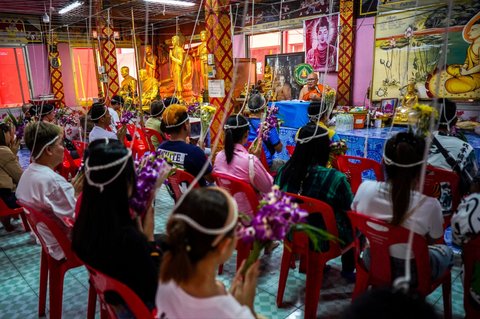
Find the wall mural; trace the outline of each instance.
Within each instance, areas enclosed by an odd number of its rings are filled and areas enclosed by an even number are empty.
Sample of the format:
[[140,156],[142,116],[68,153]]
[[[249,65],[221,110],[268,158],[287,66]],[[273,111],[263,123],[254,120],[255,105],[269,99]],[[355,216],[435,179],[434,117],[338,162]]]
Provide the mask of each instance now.
[[[375,30],[375,50],[372,92],[372,100],[377,101],[387,98],[398,98],[404,95],[408,82],[413,81],[419,93],[420,98],[445,97],[456,99],[480,99],[480,2],[473,0],[455,1],[451,14],[450,25],[447,24],[448,6],[444,5],[427,6],[422,8],[377,16]],[[448,45],[445,68],[445,60],[441,60],[447,26],[448,26]]]

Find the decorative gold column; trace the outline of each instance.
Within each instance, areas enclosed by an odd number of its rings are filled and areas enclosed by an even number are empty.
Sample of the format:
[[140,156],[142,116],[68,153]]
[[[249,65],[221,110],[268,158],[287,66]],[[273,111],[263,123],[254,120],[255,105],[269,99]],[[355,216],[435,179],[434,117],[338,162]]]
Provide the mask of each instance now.
[[216,79],[223,79],[225,82],[225,98],[210,98],[210,103],[215,106],[217,110],[212,123],[210,131],[212,142],[217,135],[222,133],[223,128],[221,122],[225,112],[231,113],[233,109],[232,101],[228,101],[229,92],[231,88],[233,75],[233,56],[232,45],[231,22],[229,11],[230,0],[207,0],[205,6],[207,39],[208,52],[213,52],[215,60],[216,75]]
[[353,70],[354,38],[353,20],[354,18],[354,0],[340,0],[340,27],[341,29],[339,46],[338,69],[337,103],[340,105],[351,105],[352,96],[351,91],[351,85]]
[[62,109],[65,105],[65,100],[62,76],[61,67],[61,61],[59,55],[57,44],[57,34],[52,34],[48,36],[49,65],[49,66],[52,91],[56,99],[58,100],[57,105]]
[[100,55],[102,62],[102,64],[105,68],[105,74],[107,74],[107,78],[105,94],[106,101],[109,102],[112,97],[118,93],[120,88],[119,83],[119,76],[117,68],[116,46],[114,40],[114,32],[111,23],[100,23],[100,31],[99,33],[101,37],[100,46]]

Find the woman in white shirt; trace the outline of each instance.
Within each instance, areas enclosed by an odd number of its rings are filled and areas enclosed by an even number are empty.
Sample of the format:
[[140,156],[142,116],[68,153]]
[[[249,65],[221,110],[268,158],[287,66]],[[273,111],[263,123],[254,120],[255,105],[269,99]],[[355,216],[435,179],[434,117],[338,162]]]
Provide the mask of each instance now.
[[[353,200],[352,209],[358,212],[390,223],[396,226],[402,226],[426,237],[432,242],[443,236],[443,219],[441,206],[435,198],[428,197],[417,191],[422,167],[425,147],[425,142],[423,138],[416,136],[411,133],[405,133],[401,132],[389,139],[385,145],[383,161],[387,178],[386,182],[367,181],[361,184]],[[441,275],[452,265],[453,257],[451,249],[444,245],[430,245],[429,249],[432,278],[437,278]],[[397,259],[404,259],[406,250],[404,245],[400,247],[392,247],[391,256]],[[402,274],[403,270],[395,269],[393,271]],[[404,262],[397,263],[402,267]],[[364,262],[368,265],[368,257]]]
[[239,275],[245,266],[242,265],[228,292],[221,282],[216,281],[216,274],[219,266],[230,258],[237,242],[235,229],[238,221],[238,211],[234,200],[228,193],[217,187],[193,189],[172,214],[167,226],[167,239],[170,250],[164,255],[160,272],[160,283],[157,291],[156,304],[160,318],[255,318],[253,306],[258,273],[258,262],[252,265],[246,272],[245,276]]

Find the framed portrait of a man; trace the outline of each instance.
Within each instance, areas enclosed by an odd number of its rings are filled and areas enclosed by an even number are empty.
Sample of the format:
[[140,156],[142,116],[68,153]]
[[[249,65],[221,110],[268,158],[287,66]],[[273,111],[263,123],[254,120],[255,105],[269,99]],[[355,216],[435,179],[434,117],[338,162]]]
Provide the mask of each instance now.
[[327,15],[304,21],[305,53],[305,63],[312,65],[314,71],[320,72],[337,70],[338,54],[338,40],[339,36],[338,32],[339,28],[339,13],[335,14]]
[[273,76],[272,80],[272,84],[275,100],[279,101],[296,99],[301,89],[301,85],[295,81],[294,74],[295,67],[300,64],[304,63],[304,52],[296,52],[296,53],[265,55],[265,65],[269,65],[271,67]]

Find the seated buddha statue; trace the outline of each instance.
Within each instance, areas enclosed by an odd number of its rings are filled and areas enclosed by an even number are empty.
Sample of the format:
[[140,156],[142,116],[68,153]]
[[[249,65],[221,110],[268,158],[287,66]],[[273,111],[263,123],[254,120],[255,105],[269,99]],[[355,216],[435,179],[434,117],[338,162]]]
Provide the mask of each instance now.
[[137,85],[136,79],[129,75],[129,69],[127,66],[123,66],[122,68],[121,66],[121,74],[123,78],[120,88],[119,94],[126,102],[128,99],[132,99],[135,98]]
[[396,109],[396,113],[394,119],[394,123],[408,123],[408,116],[413,106],[418,103],[418,98],[417,91],[415,87],[415,82],[411,81],[407,86],[407,91],[404,96],[402,100],[401,105]]
[[142,105],[143,109],[148,109],[152,101],[157,98],[159,91],[159,84],[157,80],[153,77],[148,76],[146,69],[140,69],[139,74],[139,78],[141,82],[142,94],[141,99],[142,97]]

